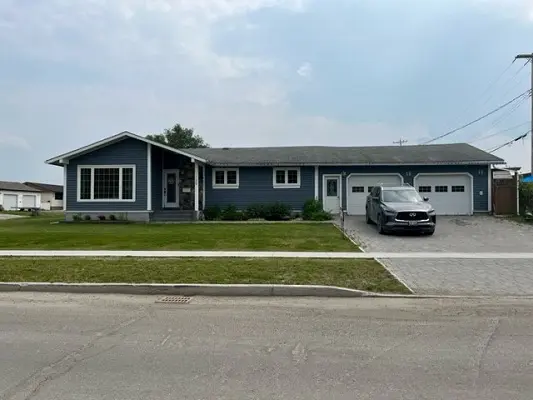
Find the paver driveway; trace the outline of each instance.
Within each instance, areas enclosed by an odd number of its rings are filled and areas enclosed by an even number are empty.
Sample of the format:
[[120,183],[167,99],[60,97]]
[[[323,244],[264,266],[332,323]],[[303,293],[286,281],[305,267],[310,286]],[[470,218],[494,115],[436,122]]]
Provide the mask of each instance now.
[[[466,253],[477,252],[533,252],[533,226],[519,224],[503,219],[485,216],[473,217],[439,217],[436,233],[432,236],[378,235],[375,226],[366,224],[363,217],[346,217],[345,227],[349,235],[367,251],[386,252],[462,252]],[[477,295],[533,295],[533,260],[442,259],[399,259],[391,260],[383,259],[382,261],[398,278],[409,286],[415,293],[424,294]]]

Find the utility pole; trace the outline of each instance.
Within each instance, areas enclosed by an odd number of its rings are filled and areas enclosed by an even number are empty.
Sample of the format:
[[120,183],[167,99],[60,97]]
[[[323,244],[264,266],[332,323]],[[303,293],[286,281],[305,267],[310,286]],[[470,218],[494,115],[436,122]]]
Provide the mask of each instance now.
[[531,167],[530,171],[533,175],[533,53],[529,54],[520,54],[516,56],[515,60],[518,59],[527,59],[531,65],[532,70],[531,71],[531,91],[530,95],[531,101],[531,129],[530,133],[531,143]]
[[404,140],[400,138],[398,141],[394,141],[393,144],[399,144],[401,146],[405,143],[409,142],[407,141],[409,140]]

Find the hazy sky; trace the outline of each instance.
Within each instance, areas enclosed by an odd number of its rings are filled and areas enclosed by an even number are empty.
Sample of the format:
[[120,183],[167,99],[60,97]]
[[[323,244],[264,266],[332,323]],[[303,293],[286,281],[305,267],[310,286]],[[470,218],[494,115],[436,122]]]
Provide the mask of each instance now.
[[[45,165],[43,160],[124,130],[140,134],[159,132],[177,122],[196,129],[212,146],[311,145],[390,145],[401,137],[413,145],[457,127],[499,106],[529,88],[529,66],[520,70],[524,62],[515,62],[495,85],[490,85],[508,67],[517,53],[533,52],[533,4],[528,0],[4,0],[0,1],[0,180],[25,180],[62,182],[61,168]],[[529,121],[529,103],[524,100],[514,112],[512,107],[442,141],[472,141]],[[529,139],[495,153],[529,170]],[[513,130],[473,143],[488,150],[527,131],[526,124]]]

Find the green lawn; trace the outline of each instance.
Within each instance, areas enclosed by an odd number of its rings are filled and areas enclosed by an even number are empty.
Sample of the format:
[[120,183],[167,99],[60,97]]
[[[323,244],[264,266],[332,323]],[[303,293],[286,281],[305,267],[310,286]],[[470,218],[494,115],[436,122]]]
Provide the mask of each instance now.
[[410,292],[385,270],[380,264],[373,260],[321,259],[293,259],[197,258],[160,259],[131,258],[82,258],[69,259],[31,258],[0,258],[0,282],[67,282],[180,283],[255,284],[305,284],[332,285],[376,292],[407,293]]
[[332,224],[294,223],[264,224],[217,224],[82,224],[53,223],[63,218],[57,214],[45,215],[41,216],[6,220],[0,220],[0,249],[45,249],[54,250],[65,249],[74,250],[78,249],[141,250],[252,250],[275,251],[359,251],[359,249],[343,236]]

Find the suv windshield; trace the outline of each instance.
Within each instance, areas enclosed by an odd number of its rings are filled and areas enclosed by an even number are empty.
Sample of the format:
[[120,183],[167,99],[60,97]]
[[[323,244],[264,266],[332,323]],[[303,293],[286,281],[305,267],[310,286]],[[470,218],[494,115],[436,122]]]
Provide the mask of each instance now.
[[388,189],[383,191],[383,202],[398,203],[406,203],[421,202],[424,200],[420,196],[415,190],[411,189]]

